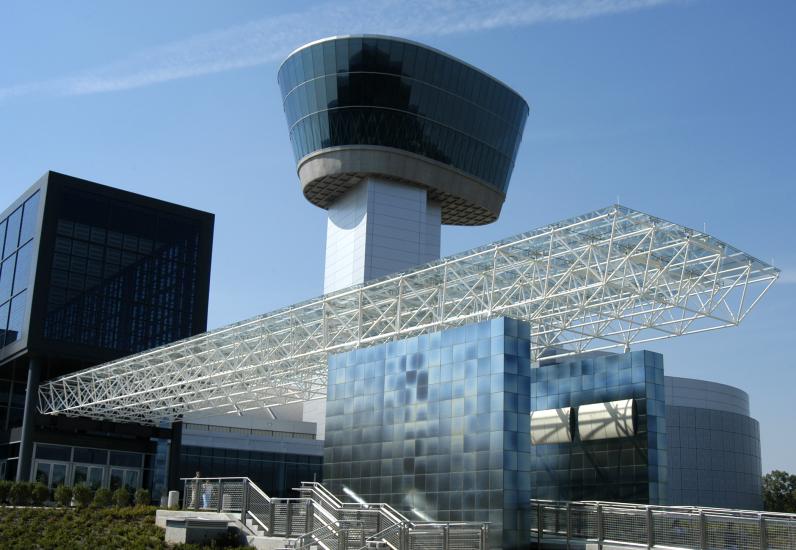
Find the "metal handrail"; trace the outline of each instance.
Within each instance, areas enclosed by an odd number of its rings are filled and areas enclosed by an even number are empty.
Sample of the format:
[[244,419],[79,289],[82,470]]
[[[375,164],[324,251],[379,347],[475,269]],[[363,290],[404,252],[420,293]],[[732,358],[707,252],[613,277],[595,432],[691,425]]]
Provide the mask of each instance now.
[[[371,536],[367,537],[366,542],[376,541],[376,542],[380,541],[385,543],[395,550],[400,550],[400,549],[391,544],[387,539],[387,535],[394,531],[400,532],[401,530],[406,528],[406,525],[402,523],[396,523]],[[363,546],[357,550],[363,550],[367,549],[367,545],[363,545]]]
[[[455,522],[411,522],[387,503],[367,504],[343,503],[322,485],[316,482],[305,482],[298,491],[311,497],[291,498],[271,498],[247,477],[223,477],[201,478],[182,478],[185,489],[183,504],[184,509],[199,509],[200,496],[203,510],[240,513],[240,522],[246,524],[250,520],[270,536],[293,537],[300,535],[288,545],[295,550],[301,550],[316,544],[326,550],[343,550],[365,546],[365,540],[382,540],[395,550],[407,549],[413,542],[421,543],[423,537],[429,536],[429,542],[440,539],[439,535],[443,533],[441,550],[447,550],[450,531],[461,533],[465,543],[455,547],[487,550],[486,534],[489,525],[481,523]],[[384,538],[398,532],[397,540],[389,541]],[[313,528],[319,522],[323,525]]]
[[[364,538],[364,525],[361,521],[351,520],[340,520],[330,524],[324,525],[307,534],[303,535],[294,541],[293,550],[303,550],[307,549],[315,544],[318,544],[330,550],[327,544],[323,543],[330,537],[320,537],[316,534],[326,530],[330,536],[335,537],[340,541],[346,539],[349,531],[357,528],[361,530],[363,540]],[[337,530],[333,529],[337,526]],[[338,547],[342,545],[338,544]]]
[[796,514],[684,506],[664,506],[595,501],[577,502],[538,500],[530,500],[532,521],[531,536],[540,548],[547,539],[571,540],[594,541],[600,548],[605,542],[621,544],[628,547],[677,549],[682,548],[706,550],[710,548],[737,547],[773,550],[796,547]]

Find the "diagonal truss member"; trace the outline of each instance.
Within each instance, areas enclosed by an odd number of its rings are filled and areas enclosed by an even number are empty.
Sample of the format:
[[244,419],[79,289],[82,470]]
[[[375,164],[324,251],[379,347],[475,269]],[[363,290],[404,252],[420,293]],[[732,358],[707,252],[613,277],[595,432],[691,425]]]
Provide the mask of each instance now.
[[529,321],[532,326],[532,358],[565,356],[588,351],[627,347],[634,344],[737,325],[745,317],[780,274],[778,270],[709,235],[618,205],[614,205],[366,284],[352,287],[204,334],[46,382],[39,389],[41,412],[143,423],[158,423],[177,419],[189,412],[213,411],[240,412],[286,403],[326,397],[327,355],[500,316],[509,316]]

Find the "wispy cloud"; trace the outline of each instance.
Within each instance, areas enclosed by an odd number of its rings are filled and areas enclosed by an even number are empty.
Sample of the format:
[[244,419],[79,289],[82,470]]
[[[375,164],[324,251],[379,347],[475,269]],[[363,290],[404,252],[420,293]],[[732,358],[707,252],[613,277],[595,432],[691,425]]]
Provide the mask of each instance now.
[[547,22],[580,20],[650,8],[683,0],[373,0],[342,0],[301,11],[261,19],[147,49],[104,66],[94,68],[73,76],[0,88],[0,100],[34,94],[80,95],[130,89],[173,80],[280,61],[293,49],[305,42],[325,36],[339,34],[367,33],[390,34],[418,38],[532,25]]

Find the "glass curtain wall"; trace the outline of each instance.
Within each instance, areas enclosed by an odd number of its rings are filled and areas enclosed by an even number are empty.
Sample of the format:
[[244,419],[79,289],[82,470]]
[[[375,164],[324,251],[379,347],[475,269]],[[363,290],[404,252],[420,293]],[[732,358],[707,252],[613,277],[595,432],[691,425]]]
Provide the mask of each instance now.
[[322,148],[345,145],[376,145],[396,148],[428,157],[453,166],[480,179],[501,192],[506,191],[529,108],[520,96],[485,73],[440,52],[411,42],[381,37],[352,37],[323,41],[296,52],[280,68],[279,81],[296,161]]
[[28,289],[31,278],[31,266],[34,259],[34,241],[40,203],[40,192],[36,191],[22,205],[0,222],[0,245],[2,260],[0,267],[0,348],[21,339],[24,328],[25,312],[28,299]]

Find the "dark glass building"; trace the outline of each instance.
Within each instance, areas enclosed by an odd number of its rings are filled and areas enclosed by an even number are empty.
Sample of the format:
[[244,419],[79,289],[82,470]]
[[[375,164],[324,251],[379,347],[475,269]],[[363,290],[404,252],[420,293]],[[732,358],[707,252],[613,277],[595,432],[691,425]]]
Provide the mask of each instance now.
[[163,466],[170,430],[56,417],[40,417],[36,412],[38,382],[206,331],[210,269],[214,215],[131,193],[50,171],[0,215],[0,240],[3,260],[0,269],[0,468],[3,478],[40,479],[52,485],[75,480],[110,485],[146,486],[152,482],[158,461]]

